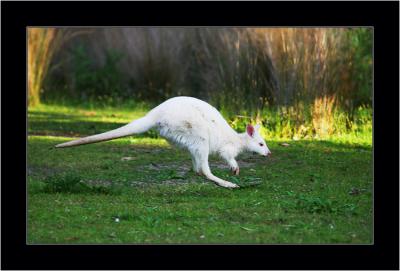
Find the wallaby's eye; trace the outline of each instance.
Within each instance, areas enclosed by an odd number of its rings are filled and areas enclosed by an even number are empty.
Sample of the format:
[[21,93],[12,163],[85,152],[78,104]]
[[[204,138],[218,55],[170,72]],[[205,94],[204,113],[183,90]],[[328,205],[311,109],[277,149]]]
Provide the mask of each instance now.
[[259,143],[260,146],[264,146],[264,144],[263,143]]

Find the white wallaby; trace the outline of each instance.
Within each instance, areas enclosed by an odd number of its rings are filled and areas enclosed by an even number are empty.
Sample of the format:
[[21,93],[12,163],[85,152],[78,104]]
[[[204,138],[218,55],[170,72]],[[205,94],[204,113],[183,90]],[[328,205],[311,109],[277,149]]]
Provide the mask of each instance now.
[[235,159],[236,156],[243,151],[249,151],[257,153],[264,156],[271,154],[264,140],[259,133],[260,125],[248,125],[245,133],[239,134],[233,130],[219,112],[211,105],[201,100],[191,97],[186,97],[185,96],[172,98],[162,103],[150,111],[145,116],[117,129],[96,135],[90,136],[58,145],[56,147],[61,148],[93,143],[132,135],[142,133],[152,128],[156,128],[162,137],[166,138],[170,143],[186,149],[190,152],[192,159],[194,171],[198,174],[202,174],[208,179],[223,187],[230,188],[240,187],[235,184],[219,178],[212,174],[208,161],[209,154],[217,154],[227,162],[234,174],[239,175],[239,166]]

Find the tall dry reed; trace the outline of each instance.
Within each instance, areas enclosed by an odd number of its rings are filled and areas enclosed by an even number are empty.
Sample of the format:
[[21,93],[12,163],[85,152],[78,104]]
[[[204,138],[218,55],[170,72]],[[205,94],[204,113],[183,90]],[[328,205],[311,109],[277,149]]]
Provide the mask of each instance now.
[[315,130],[315,134],[322,136],[331,135],[334,131],[334,112],[335,96],[323,96],[325,97],[315,98],[312,109],[312,119],[313,129]]
[[84,32],[80,31],[75,31],[64,28],[36,28],[32,27],[28,29],[28,100],[28,104],[31,106],[37,105],[40,101],[40,92],[42,88],[44,79],[49,69],[53,56],[61,47],[66,41]]
[[42,85],[43,79],[48,69],[52,54],[54,53],[54,45],[57,40],[57,29],[53,28],[29,28],[28,31],[28,103],[32,106],[38,104],[40,101],[40,92]]

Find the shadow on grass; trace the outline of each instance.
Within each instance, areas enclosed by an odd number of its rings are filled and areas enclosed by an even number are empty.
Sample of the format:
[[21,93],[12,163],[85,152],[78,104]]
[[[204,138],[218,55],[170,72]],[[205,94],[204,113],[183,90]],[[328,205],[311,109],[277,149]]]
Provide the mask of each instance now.
[[75,173],[67,172],[62,172],[60,173],[51,175],[41,178],[41,182],[36,182],[30,186],[30,191],[34,193],[40,193],[55,194],[59,193],[76,194],[97,194],[114,195],[118,195],[122,193],[121,188],[113,184],[107,186],[95,185],[90,185],[84,182],[79,174]]

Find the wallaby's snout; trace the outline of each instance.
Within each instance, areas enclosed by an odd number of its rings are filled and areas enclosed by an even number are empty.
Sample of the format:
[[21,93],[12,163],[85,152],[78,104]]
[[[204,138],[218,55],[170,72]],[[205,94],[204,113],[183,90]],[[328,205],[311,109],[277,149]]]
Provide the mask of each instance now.
[[267,157],[272,155],[272,152],[271,151],[267,151],[263,156]]

